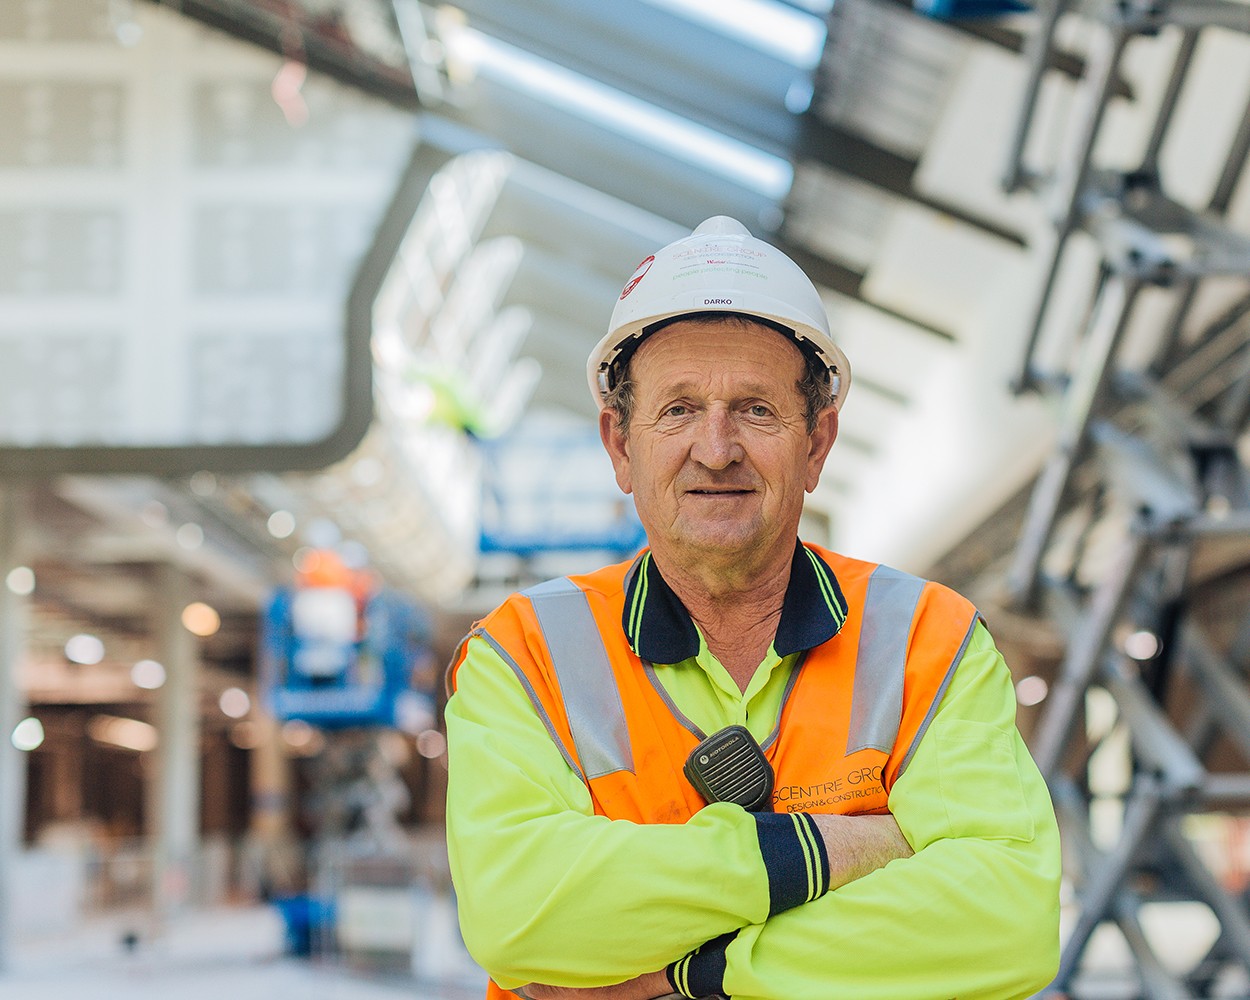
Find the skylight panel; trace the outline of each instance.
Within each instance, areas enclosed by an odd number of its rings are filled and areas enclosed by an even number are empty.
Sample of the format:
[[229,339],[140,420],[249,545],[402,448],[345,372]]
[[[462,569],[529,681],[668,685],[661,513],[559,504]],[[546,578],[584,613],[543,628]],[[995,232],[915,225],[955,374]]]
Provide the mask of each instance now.
[[514,89],[521,90],[549,104],[727,178],[768,198],[780,200],[788,191],[794,175],[790,162],[606,85],[467,27],[447,39],[457,59],[470,63],[479,74],[502,82]]
[[819,63],[827,31],[824,20],[816,15],[830,11],[833,0],[807,0],[803,4],[811,13],[807,13],[771,0],[718,0],[714,4],[703,0],[645,0],[652,5],[669,10],[804,69],[814,68]]

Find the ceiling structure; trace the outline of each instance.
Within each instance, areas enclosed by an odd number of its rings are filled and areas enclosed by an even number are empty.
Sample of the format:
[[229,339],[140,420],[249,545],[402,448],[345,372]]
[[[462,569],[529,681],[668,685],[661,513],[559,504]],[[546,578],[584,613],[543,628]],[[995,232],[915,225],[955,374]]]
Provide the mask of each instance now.
[[[597,455],[583,360],[603,329],[620,284],[644,255],[714,214],[732,214],[795,257],[819,285],[855,375],[839,438],[807,516],[806,532],[848,552],[923,571],[984,524],[1029,482],[1053,442],[1053,420],[1041,402],[1009,391],[1040,269],[1035,246],[1044,211],[1032,194],[1004,195],[999,180],[1025,69],[1019,54],[1028,18],[958,26],[929,19],[892,0],[750,0],[712,5],[673,0],[457,2],[433,6],[378,0],[76,0],[94,49],[117,42],[109,67],[147,58],[165,73],[181,70],[164,46],[193,53],[189,85],[207,88],[198,105],[226,107],[219,90],[237,70],[253,104],[230,141],[255,145],[239,162],[259,165],[207,180],[241,201],[334,198],[352,178],[300,173],[309,163],[360,159],[367,189],[354,224],[372,235],[343,253],[334,290],[318,308],[341,323],[332,299],[373,324],[376,417],[360,446],[328,469],[266,474],[227,468],[167,480],[72,477],[35,483],[27,545],[38,574],[37,607],[50,657],[63,632],[84,623],[142,640],[151,564],[174,558],[229,622],[206,656],[229,667],[245,659],[256,606],[302,545],[345,538],[362,544],[387,580],[446,610],[452,631],[516,583],[602,561],[622,513],[605,461]],[[514,521],[496,526],[540,538],[590,510],[598,525],[578,523],[567,546],[479,554],[483,482],[501,476]],[[32,0],[0,13],[0,40],[59,43],[60,57],[26,78],[74,75],[66,39],[48,5]],[[1117,86],[1110,139],[1131,150],[1143,140],[1136,110],[1157,99],[1151,52],[1146,48]],[[1060,124],[1082,66],[1079,31],[1069,54],[1057,58],[1044,95],[1045,113]],[[507,473],[482,440],[509,426],[532,460]],[[1081,302],[1082,275],[1061,280],[1054,327]],[[1225,100],[1215,82],[1193,97],[1193,107],[1240,106],[1240,76]],[[263,323],[284,303],[238,297],[240,311]],[[1236,47],[1210,53],[1208,79],[1245,54]],[[223,144],[198,155],[212,170],[233,168]],[[281,537],[269,527],[276,512],[293,513],[297,529]],[[1200,200],[1202,164],[1183,170]],[[203,530],[195,546],[177,534],[185,523]],[[1235,124],[1205,110],[1204,129]],[[298,164],[289,194],[280,183],[288,163]],[[310,232],[292,225],[291,245]],[[1244,197],[1231,214],[1246,220]]]
[[[542,366],[532,402],[591,417],[590,403],[577,386],[581,360],[603,326],[621,278],[651,249],[715,214],[731,214],[787,249],[824,289],[855,369],[855,394],[829,474],[810,507],[835,541],[851,549],[865,525],[840,527],[842,509],[853,508],[856,523],[880,504],[866,477],[896,445],[898,426],[911,422],[934,365],[959,364],[989,288],[1019,283],[1028,263],[1025,247],[1032,204],[997,194],[993,135],[921,170],[952,102],[962,103],[960,114],[984,114],[985,96],[960,91],[969,63],[1008,59],[1021,37],[1008,28],[962,29],[932,21],[894,4],[855,0],[842,5],[757,3],[726,6],[715,16],[704,5],[636,2],[608,5],[576,3],[397,5],[392,45],[376,42],[392,5],[177,3],[182,12],[262,41],[283,54],[306,53],[309,64],[394,101],[395,92],[374,82],[397,68],[404,41],[415,69],[410,106],[421,107],[419,158],[501,148],[517,159],[517,172],[544,178],[542,195],[513,184],[475,239],[506,235],[520,241],[529,265],[512,286],[535,318],[521,351]],[[899,511],[892,509],[862,549],[889,547],[884,557],[920,567],[954,539],[925,526],[896,541]],[[362,39],[346,55],[316,57],[343,37]],[[928,536],[928,549],[917,551],[917,536]],[[335,10],[333,36],[324,27]]]

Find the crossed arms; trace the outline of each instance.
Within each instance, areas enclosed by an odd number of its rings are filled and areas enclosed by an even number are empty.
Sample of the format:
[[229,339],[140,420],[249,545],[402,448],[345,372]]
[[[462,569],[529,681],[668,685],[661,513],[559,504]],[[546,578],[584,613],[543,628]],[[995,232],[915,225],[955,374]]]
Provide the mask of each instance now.
[[761,851],[755,818],[734,805],[712,804],[683,825],[641,825],[594,816],[586,789],[564,762],[510,670],[487,648],[473,649],[459,673],[459,691],[447,708],[451,772],[448,805],[449,845],[466,945],[479,963],[505,988],[527,987],[539,1000],[642,1000],[670,992],[664,967],[723,935],[723,993],[740,998],[822,1000],[838,995],[880,1000],[1029,996],[1050,980],[1058,958],[1058,835],[1045,788],[1014,728],[1014,700],[1009,674],[986,631],[979,626],[953,682],[909,767],[890,792],[891,817],[824,817],[817,820],[828,854],[832,892],[770,916],[772,885]]

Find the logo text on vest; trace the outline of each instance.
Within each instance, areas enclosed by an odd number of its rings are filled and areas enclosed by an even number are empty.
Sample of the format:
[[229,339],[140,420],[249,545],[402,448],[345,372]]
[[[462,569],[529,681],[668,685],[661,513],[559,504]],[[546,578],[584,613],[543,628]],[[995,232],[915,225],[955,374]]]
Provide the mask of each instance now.
[[773,802],[776,811],[795,812],[835,806],[841,803],[867,798],[882,794],[881,765],[857,767],[840,777],[809,785],[780,785],[773,790]]

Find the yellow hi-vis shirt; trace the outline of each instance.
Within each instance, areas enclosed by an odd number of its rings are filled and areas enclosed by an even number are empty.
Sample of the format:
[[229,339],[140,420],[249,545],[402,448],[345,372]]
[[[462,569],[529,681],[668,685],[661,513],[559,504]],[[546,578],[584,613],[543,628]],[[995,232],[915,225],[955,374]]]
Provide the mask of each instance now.
[[[1010,674],[985,627],[978,625],[929,729],[889,797],[890,810],[916,854],[770,919],[768,881],[752,817],[734,804],[711,804],[684,825],[641,825],[593,815],[588,791],[561,756],[514,673],[481,638],[471,639],[446,714],[449,744],[448,842],[464,940],[474,958],[506,989],[534,982],[566,986],[604,986],[655,971],[725,932],[738,931],[726,950],[725,995],[772,1000],[999,1000],[1030,996],[1051,980],[1058,962],[1058,887],[1061,872],[1057,826],[1046,788],[1014,725],[1015,700]],[[677,708],[706,733],[738,722],[763,741],[776,724],[787,680],[799,656],[768,654],[743,693],[701,640],[696,656],[654,669]]]

